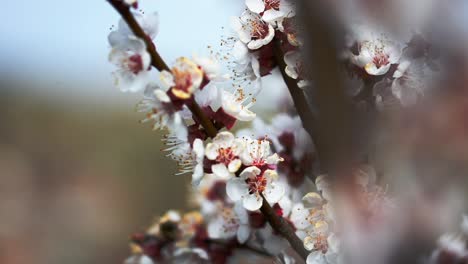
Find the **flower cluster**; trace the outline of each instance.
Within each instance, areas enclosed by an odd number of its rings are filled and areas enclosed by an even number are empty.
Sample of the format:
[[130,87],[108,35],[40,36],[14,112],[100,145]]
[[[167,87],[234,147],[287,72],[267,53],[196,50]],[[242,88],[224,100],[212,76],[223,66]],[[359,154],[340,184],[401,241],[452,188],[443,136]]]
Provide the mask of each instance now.
[[[137,1],[123,0],[110,0],[121,4],[134,18],[137,25],[121,20],[117,29],[110,33],[108,39],[111,49],[109,60],[118,68],[114,73],[117,87],[124,92],[142,92],[143,98],[136,108],[145,115],[142,122],[151,122],[154,129],[165,131],[164,141],[169,157],[176,161],[180,168],[179,174],[192,174],[193,199],[199,211],[183,214],[170,210],[146,231],[132,236],[131,247],[134,255],[125,262],[131,264],[176,263],[214,263],[241,262],[244,258],[258,255],[279,258],[286,264],[295,261],[289,254],[294,249],[310,264],[342,263],[341,245],[343,233],[335,212],[336,201],[334,192],[338,187],[325,175],[317,176],[319,162],[315,150],[311,131],[306,131],[298,115],[282,113],[273,115],[270,122],[263,122],[250,108],[256,102],[262,78],[279,68],[285,80],[295,88],[303,88],[309,85],[302,59],[302,40],[298,33],[294,5],[286,0],[245,0],[246,9],[240,16],[230,19],[235,35],[222,42],[228,50],[227,55],[181,57],[169,66],[160,60],[153,41],[158,32],[158,14],[136,13]],[[384,109],[395,101],[405,106],[414,104],[427,90],[429,71],[436,71],[435,55],[432,48],[420,34],[399,42],[388,33],[366,27],[351,28],[346,49],[342,53],[343,62],[358,88],[352,93],[353,99],[366,100]],[[361,220],[369,227],[376,226],[387,216],[394,204],[384,189],[375,184],[376,173],[370,164],[359,166],[350,173],[349,188],[353,190],[353,208],[364,216]],[[466,247],[445,238],[441,245],[460,258],[466,258]],[[226,75],[220,63],[227,57],[232,59],[227,68],[233,71]],[[248,127],[236,131],[237,121],[253,123]],[[447,252],[441,249],[431,258],[439,259]],[[285,235],[283,229],[294,230]],[[463,228],[468,229],[466,219]],[[286,228],[274,228],[277,224]]]
[[309,83],[305,80],[304,71],[300,56],[300,47],[303,43],[298,36],[295,24],[295,5],[286,0],[246,0],[246,10],[238,17],[231,18],[231,26],[235,33],[235,37],[230,38],[228,42],[233,42],[232,47],[232,52],[235,66],[233,70],[238,78],[246,78],[259,80],[264,76],[270,74],[275,67],[283,63],[277,60],[284,60],[287,66],[283,69],[289,77],[298,81],[298,87],[304,87]]

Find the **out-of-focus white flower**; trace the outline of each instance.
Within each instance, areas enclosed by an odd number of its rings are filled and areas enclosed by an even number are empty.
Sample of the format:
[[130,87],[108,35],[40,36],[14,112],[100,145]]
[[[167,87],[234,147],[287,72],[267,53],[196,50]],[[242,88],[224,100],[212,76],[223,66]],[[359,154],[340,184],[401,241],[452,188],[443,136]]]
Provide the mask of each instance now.
[[245,2],[248,9],[253,12],[261,15],[263,20],[270,23],[276,21],[280,20],[286,17],[291,17],[295,15],[295,11],[293,6],[289,2],[285,0],[246,0]]
[[251,126],[248,128],[238,130],[236,135],[239,137],[251,138],[256,139],[265,139],[268,134],[269,136],[272,132],[271,126],[267,125],[263,120],[259,118],[255,118],[251,123]]
[[118,67],[118,70],[114,72],[116,86],[120,88],[124,92],[136,92],[145,88],[149,81],[149,70],[151,59],[149,54],[146,50],[146,46],[142,40],[134,38],[129,44],[125,50],[114,48],[111,51],[109,55],[109,61]]
[[307,264],[324,263],[336,263],[336,259],[338,256],[338,239],[332,231],[331,228],[333,224],[332,216],[330,212],[330,205],[318,193],[312,192],[307,194],[303,198],[303,202],[295,205],[292,210],[290,218],[297,230],[296,233],[299,237],[303,239],[305,248],[312,251],[307,258]]
[[263,172],[258,168],[254,166],[251,166],[242,171],[239,177],[234,177],[227,181],[226,191],[229,197],[234,201],[242,201],[243,207],[250,211],[254,211],[259,209],[263,203],[262,195],[265,197],[266,201],[273,204],[279,201],[282,197],[284,193],[284,190],[282,186],[274,183],[278,176],[274,170],[267,170]]
[[463,218],[461,226],[462,231],[465,235],[466,236],[468,237],[468,215],[464,215]]
[[[292,117],[286,114],[278,114],[273,118],[271,124],[272,136],[272,141],[277,152],[282,152],[286,148],[292,148],[294,159],[300,160],[305,153],[309,152],[313,152],[312,142],[308,133],[303,127],[302,122],[298,116]],[[292,136],[293,138],[283,139],[281,138],[288,135]]]
[[460,236],[453,235],[449,234],[444,234],[439,238],[438,243],[438,247],[432,254],[430,258],[428,263],[432,264],[455,263],[464,263],[468,257],[468,251],[466,241]]
[[127,264],[153,264],[154,262],[148,256],[144,255],[134,255],[136,256],[132,256],[126,259],[124,263]]
[[424,81],[425,73],[424,75],[423,63],[412,63],[409,61],[405,61],[400,63],[398,67],[393,76],[395,78],[391,86],[391,90],[393,95],[398,99],[399,99],[402,105],[405,106],[411,105],[417,102],[417,101],[424,93],[425,88],[427,87],[428,83]]
[[[120,49],[124,51],[128,49],[137,38],[124,20],[120,19],[117,30],[111,32],[108,37],[108,41],[112,48]],[[133,15],[136,20],[141,27],[150,39],[154,39],[159,31],[159,16],[157,12],[146,14],[142,14],[134,12]],[[137,1],[125,0],[132,3]]]
[[259,230],[258,229],[258,234],[261,239],[262,243],[262,247],[269,253],[275,255],[284,254],[285,249],[287,249],[289,245],[287,241],[273,230],[273,228],[269,225],[265,225],[265,227],[264,227]]
[[235,203],[234,207],[227,207],[225,206],[220,209],[219,215],[212,220],[208,224],[208,234],[210,238],[217,239],[228,239],[233,237],[237,237],[238,242],[242,244],[246,242],[250,236],[251,230],[249,223],[248,213],[243,207],[241,203]]
[[283,159],[276,153],[272,154],[269,141],[264,139],[260,140],[248,138],[244,138],[245,143],[245,147],[243,151],[240,156],[243,164],[247,166],[255,166],[260,168],[266,166],[275,165]]
[[259,15],[250,11],[246,11],[239,17],[233,17],[231,20],[231,25],[234,31],[238,34],[240,41],[246,44],[249,49],[254,50],[258,49],[267,44],[271,42],[275,34],[274,27],[273,29],[272,25],[262,20],[262,17]]
[[174,95],[176,97],[180,99],[189,99],[193,94],[193,93],[199,89],[204,77],[204,73],[196,63],[185,57],[179,57],[176,61],[170,72],[164,71],[161,74],[161,80],[167,87],[171,87],[171,91]]
[[153,129],[167,129],[175,135],[180,140],[186,141],[187,137],[187,129],[185,124],[182,119],[181,115],[174,108],[169,96],[155,84],[149,84],[146,88],[144,94],[144,99],[139,103],[138,108],[139,112],[146,112],[146,118],[141,122],[154,121]]
[[228,132],[219,132],[216,136],[211,143],[207,144],[205,152],[206,157],[213,162],[211,169],[214,174],[222,178],[228,178],[229,176],[233,176],[236,171],[241,167],[242,163],[239,157],[243,150],[244,146],[244,142],[240,139],[236,139],[232,133]]
[[359,28],[354,41],[357,48],[356,52],[357,54],[350,53],[351,62],[359,67],[364,69],[369,75],[382,75],[388,72],[392,64],[397,64],[400,60],[402,53],[402,46],[399,42],[392,40],[384,33],[378,33],[366,28]]

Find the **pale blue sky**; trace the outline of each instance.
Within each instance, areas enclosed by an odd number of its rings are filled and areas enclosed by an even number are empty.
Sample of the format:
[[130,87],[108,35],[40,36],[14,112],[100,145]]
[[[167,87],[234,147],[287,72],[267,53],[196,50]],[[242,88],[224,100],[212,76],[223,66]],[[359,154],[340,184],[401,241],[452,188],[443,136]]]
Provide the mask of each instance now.
[[[3,21],[0,25],[1,38],[0,51],[0,77],[18,78],[31,83],[46,84],[49,90],[62,96],[67,94],[83,96],[117,96],[112,86],[111,72],[113,68],[107,60],[108,52],[107,36],[111,25],[117,23],[119,16],[105,0],[83,0],[75,1],[53,0],[40,1],[34,0],[15,0],[2,3]],[[169,62],[182,55],[190,55],[194,52],[204,52],[206,45],[219,43],[220,36],[229,32],[226,28],[223,32],[220,27],[228,28],[230,16],[239,14],[243,7],[243,0],[140,0],[140,7],[147,12],[158,11],[160,15],[160,32],[156,39],[156,43],[161,54]]]

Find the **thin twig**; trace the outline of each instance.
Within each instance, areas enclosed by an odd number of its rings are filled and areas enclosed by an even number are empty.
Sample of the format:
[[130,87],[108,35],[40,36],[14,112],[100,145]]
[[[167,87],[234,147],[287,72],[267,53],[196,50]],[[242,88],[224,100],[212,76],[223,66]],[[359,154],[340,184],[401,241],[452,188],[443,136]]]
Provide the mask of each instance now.
[[[145,42],[147,50],[151,57],[151,63],[154,67],[160,71],[164,71],[165,70],[170,72],[170,69],[164,61],[156,50],[155,45],[149,37],[144,31],[138,23],[130,10],[130,7],[128,6],[120,0],[107,0],[117,11],[122,17],[134,34]],[[197,117],[209,137],[215,137],[217,133],[217,130],[207,116],[203,112],[200,107],[193,99],[189,107],[193,115]]]
[[314,126],[314,116],[313,116],[308,103],[305,97],[305,95],[302,89],[298,87],[297,81],[286,74],[285,69],[287,65],[284,60],[284,53],[281,47],[282,45],[280,38],[274,38],[273,49],[275,60],[278,66],[282,76],[286,84],[291,96],[293,100],[294,105],[299,116],[302,122],[303,126],[310,135],[313,138]]
[[283,218],[277,215],[275,211],[268,203],[262,195],[263,201],[262,208],[261,206],[260,210],[263,214],[272,228],[287,240],[290,244],[293,249],[305,260],[309,253],[304,247],[303,242],[300,238],[296,236],[295,231],[290,223],[289,223]]

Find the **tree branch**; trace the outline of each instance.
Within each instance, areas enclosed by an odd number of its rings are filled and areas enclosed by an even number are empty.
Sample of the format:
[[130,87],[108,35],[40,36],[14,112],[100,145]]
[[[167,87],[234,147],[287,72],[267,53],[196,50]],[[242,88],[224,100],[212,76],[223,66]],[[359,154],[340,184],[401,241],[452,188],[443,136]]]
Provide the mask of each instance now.
[[285,69],[287,65],[284,60],[284,53],[281,46],[282,46],[281,39],[277,38],[274,38],[273,42],[273,51],[275,60],[280,70],[282,76],[293,100],[294,105],[299,116],[302,122],[303,126],[313,139],[314,127],[314,117],[311,111],[308,103],[305,97],[305,95],[302,89],[297,86],[297,81],[286,74]]
[[[164,71],[165,70],[171,72],[170,68],[167,65],[156,50],[154,43],[152,41],[137,22],[130,10],[130,7],[126,5],[123,1],[119,0],[107,0],[116,10],[122,17],[134,34],[145,42],[147,50],[150,55],[151,59],[151,63],[154,67],[160,71]],[[193,100],[188,106],[191,111],[193,115],[195,115],[200,122],[209,137],[215,137],[217,133],[217,130],[207,116],[203,112],[200,107],[195,100]]]
[[262,195],[263,201],[262,208],[261,206],[260,210],[263,214],[272,228],[287,240],[290,244],[293,249],[305,260],[309,253],[304,247],[303,242],[300,238],[296,236],[295,231],[290,223],[289,223],[282,217],[277,215],[275,211],[268,203],[266,199]]

